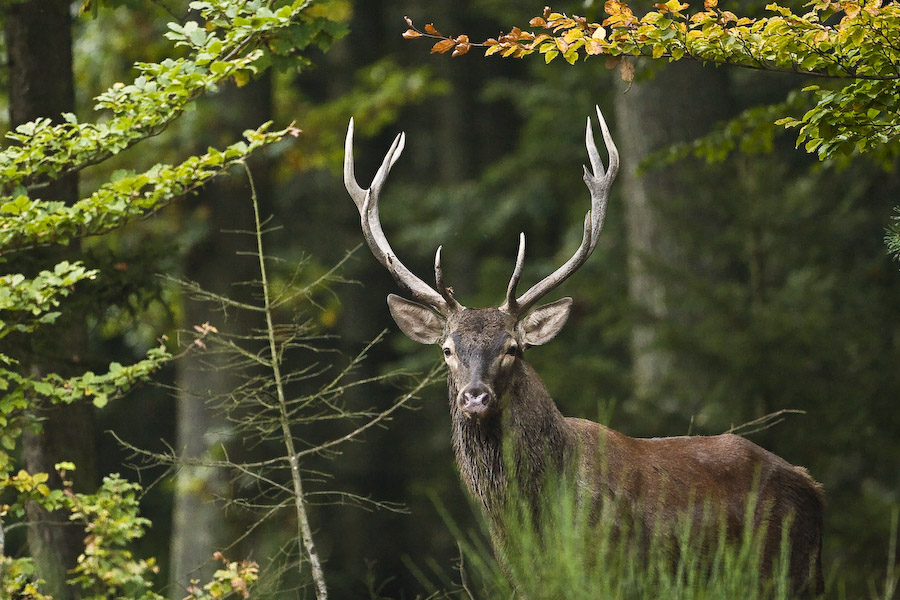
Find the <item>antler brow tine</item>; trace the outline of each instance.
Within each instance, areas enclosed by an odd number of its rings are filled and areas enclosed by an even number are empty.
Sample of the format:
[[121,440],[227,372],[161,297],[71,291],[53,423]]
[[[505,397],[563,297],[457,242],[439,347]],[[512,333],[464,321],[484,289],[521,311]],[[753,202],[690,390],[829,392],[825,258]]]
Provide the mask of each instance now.
[[453,297],[452,288],[448,288],[445,284],[443,276],[443,271],[441,262],[442,246],[438,246],[435,256],[434,264],[435,280],[438,292],[447,303],[451,310],[458,310],[462,308],[458,301]]

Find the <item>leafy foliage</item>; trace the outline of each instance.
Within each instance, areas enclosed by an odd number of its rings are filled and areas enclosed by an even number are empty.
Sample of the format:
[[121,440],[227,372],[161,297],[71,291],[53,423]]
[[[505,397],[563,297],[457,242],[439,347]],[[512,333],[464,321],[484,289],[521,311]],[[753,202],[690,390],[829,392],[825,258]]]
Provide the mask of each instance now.
[[32,199],[25,193],[5,201],[0,207],[0,225],[3,229],[0,239],[0,254],[44,244],[66,244],[73,239],[106,233],[138,217],[160,209],[171,201],[195,190],[208,180],[222,173],[253,152],[282,138],[293,131],[291,128],[269,133],[267,124],[257,130],[246,132],[247,141],[235,143],[223,150],[210,149],[206,154],[190,157],[176,166],[158,164],[142,174],[118,172],[113,180],[104,185],[90,196],[69,207],[61,203]]
[[[771,16],[756,18],[742,17],[719,7],[717,0],[705,0],[703,9],[689,13],[690,5],[677,0],[654,4],[655,9],[638,18],[625,1],[609,0],[604,5],[607,16],[600,24],[576,15],[569,16],[546,7],[542,15],[531,19],[528,28],[513,27],[508,33],[473,44],[467,35],[444,36],[430,23],[422,33],[407,17],[409,28],[403,35],[409,39],[426,37],[438,39],[430,51],[460,56],[473,47],[484,48],[485,55],[521,58],[538,52],[548,64],[560,56],[573,65],[581,58],[605,55],[608,67],[619,67],[623,78],[630,81],[635,73],[631,57],[674,60],[691,59],[706,63],[797,74],[841,82],[809,85],[801,89],[810,102],[801,116],[782,116],[774,121],[779,125],[797,129],[797,145],[825,160],[876,150],[895,157],[894,143],[900,136],[900,6],[897,2],[813,0],[802,15],[773,2],[765,7]],[[899,241],[895,231],[888,230],[888,244],[895,256]],[[797,108],[796,95],[783,106]]]
[[115,597],[130,597],[151,600],[158,600],[160,596],[151,592],[148,576],[156,570],[153,559],[136,559],[127,548],[130,543],[141,537],[150,523],[147,519],[138,516],[138,494],[140,486],[121,479],[117,473],[104,478],[101,488],[95,494],[76,494],[69,490],[63,495],[71,520],[84,525],[86,533],[85,550],[73,572],[70,582],[80,588],[84,598],[97,599]]
[[[9,266],[23,252],[46,245],[65,246],[75,239],[109,232],[190,193],[259,150],[297,132],[292,126],[271,132],[269,123],[244,133],[245,140],[184,159],[180,164],[156,164],[142,173],[119,171],[85,198],[71,205],[42,198],[48,183],[104,161],[162,132],[201,96],[232,80],[241,86],[283,56],[299,67],[306,63],[294,54],[311,47],[326,48],[346,31],[344,25],[328,17],[328,1],[295,0],[274,8],[260,1],[214,0],[189,4],[202,20],[170,24],[166,36],[185,51],[181,57],[135,64],[137,75],[131,83],[117,82],[95,99],[96,122],[82,122],[73,114],[62,114],[59,123],[45,117],[15,127],[0,155],[0,254]],[[0,506],[3,527],[24,516],[26,503],[33,502],[49,510],[62,510],[86,527],[85,549],[69,583],[80,588],[84,598],[125,597],[155,599],[149,579],[156,570],[152,559],[136,559],[128,548],[150,523],[137,515],[139,486],[112,475],[95,494],[75,494],[69,486],[52,490],[48,473],[29,473],[17,468],[14,451],[25,427],[41,427],[32,414],[39,405],[90,401],[98,408],[121,396],[173,358],[164,340],[143,359],[127,366],[113,361],[104,373],[88,371],[67,378],[55,373],[33,374],[27,361],[7,352],[0,354],[0,490],[8,504]],[[65,260],[34,275],[12,272],[0,276],[0,339],[31,334],[56,323],[74,289],[91,283],[100,272],[79,261]],[[8,597],[43,598],[32,558],[3,558],[0,567],[0,587]],[[191,592],[194,598],[221,598],[233,593],[247,598],[248,587],[256,578],[255,565],[225,562],[214,581]],[[65,472],[75,467],[68,463],[58,467]]]
[[[139,495],[141,487],[114,474],[105,477],[100,488],[94,494],[73,493],[70,482],[64,481],[64,489],[50,490],[46,484],[48,476],[45,472],[32,475],[21,471],[14,476],[0,481],[0,487],[12,487],[20,493],[18,505],[6,508],[6,512],[24,513],[24,501],[35,502],[48,510],[64,509],[69,515],[70,520],[83,526],[86,534],[84,554],[80,555],[69,582],[80,590],[80,597],[86,600],[102,600],[110,598],[131,598],[143,600],[161,600],[165,598],[151,590],[153,574],[159,571],[153,559],[139,559],[127,548],[151,526],[149,520],[139,516]],[[229,562],[217,552],[217,557],[225,564],[205,586],[192,589],[188,597],[203,600],[228,597],[232,593],[244,598],[249,597],[248,589],[256,579],[258,569],[253,562]],[[34,566],[30,558],[14,559],[0,554],[0,570],[3,574],[3,586],[8,596],[40,600],[47,598],[33,580]],[[60,463],[56,467],[62,479],[76,467],[70,463]]]
[[[64,261],[54,266],[53,271],[43,270],[32,280],[19,273],[0,276],[0,310],[10,312],[14,320],[8,323],[0,319],[0,336],[4,337],[12,332],[27,333],[32,331],[41,324],[52,324],[61,313],[51,310],[59,306],[60,299],[70,294],[73,286],[82,279],[94,279],[99,271],[85,268],[81,262],[71,263]],[[7,364],[13,362],[11,358],[0,355],[0,359]]]
[[560,56],[573,65],[580,57],[607,56],[612,65],[622,64],[623,57],[638,56],[674,60],[689,58],[702,62],[854,80],[838,91],[810,85],[805,91],[815,93],[816,107],[799,118],[783,118],[781,124],[799,128],[798,143],[823,158],[853,150],[865,151],[887,143],[900,135],[898,82],[900,78],[900,4],[892,3],[816,1],[810,5],[811,11],[801,15],[774,3],[767,6],[772,16],[755,19],[740,17],[717,6],[717,0],[706,0],[703,10],[689,14],[689,5],[676,0],[655,4],[656,9],[638,18],[624,1],[610,0],[604,5],[608,16],[602,23],[593,23],[584,18],[551,11],[549,7],[528,23],[533,32],[514,27],[509,33],[474,44],[466,36],[444,37],[430,24],[424,34],[409,22],[408,38],[425,36],[439,38],[431,52],[463,54],[472,46],[485,47],[485,55],[521,58],[537,52],[549,63]]
[[222,151],[210,149],[207,154],[189,158],[178,166],[156,165],[143,174],[121,172],[88,198],[71,207],[31,198],[50,179],[55,179],[104,160],[160,132],[183,113],[186,107],[206,92],[231,79],[243,84],[271,62],[272,52],[304,49],[310,45],[326,46],[344,30],[328,18],[308,15],[310,2],[298,0],[274,11],[255,2],[191,2],[191,8],[199,11],[205,23],[170,24],[167,37],[191,50],[188,57],[134,65],[139,74],[131,84],[117,83],[96,98],[95,111],[112,113],[110,117],[94,123],[80,123],[73,114],[64,114],[62,123],[54,124],[48,117],[20,125],[6,136],[13,142],[0,156],[0,177],[5,195],[0,198],[0,253],[40,244],[68,242],[71,238],[104,233],[136,217],[160,208],[173,199],[191,191],[256,150],[279,140],[293,128],[268,133],[268,124],[246,134],[247,141],[234,144]]
[[327,45],[340,31],[333,22],[321,17],[309,17],[305,12],[312,3],[307,0],[298,0],[273,11],[257,2],[191,2],[190,8],[198,11],[204,20],[204,26],[193,20],[183,25],[172,23],[167,37],[190,49],[189,57],[165,60],[159,63],[137,63],[135,68],[139,74],[131,84],[116,83],[95,99],[94,111],[109,111],[112,117],[95,123],[80,123],[74,114],[63,114],[63,123],[53,124],[48,117],[20,125],[7,136],[17,144],[7,148],[0,157],[0,172],[6,191],[18,186],[33,186],[48,178],[57,178],[102,161],[158,133],[184,112],[185,108],[204,93],[215,90],[216,86],[232,79],[244,84],[268,62],[265,57],[272,47],[282,48],[286,39],[299,44],[298,51],[312,44]]

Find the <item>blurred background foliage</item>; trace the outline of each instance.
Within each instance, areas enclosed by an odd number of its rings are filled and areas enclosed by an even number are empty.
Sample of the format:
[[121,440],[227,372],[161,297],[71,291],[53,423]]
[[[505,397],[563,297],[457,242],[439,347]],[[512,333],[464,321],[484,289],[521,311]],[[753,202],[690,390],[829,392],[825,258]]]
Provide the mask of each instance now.
[[[686,65],[639,64],[635,82],[624,83],[600,61],[569,64],[429,55],[427,43],[403,40],[404,16],[484,38],[539,13],[543,5],[489,0],[339,0],[327,5],[346,22],[350,32],[326,53],[313,52],[300,72],[288,60],[258,81],[208,97],[139,151],[127,152],[82,174],[81,190],[91,189],[117,168],[138,168],[213,144],[224,145],[271,117],[279,128],[293,121],[303,133],[253,161],[264,209],[279,228],[268,236],[269,252],[283,260],[276,275],[287,281],[302,258],[311,281],[361,242],[358,217],[340,179],[343,138],[350,115],[355,117],[357,176],[366,185],[397,131],[407,131],[407,147],[383,196],[382,223],[404,263],[426,278],[436,246],[443,243],[446,278],[464,305],[483,306],[500,302],[513,265],[518,231],[529,238],[525,280],[534,281],[560,264],[578,243],[588,197],[581,178],[585,118],[598,104],[607,116],[628,169],[614,189],[605,230],[592,260],[559,291],[576,299],[573,317],[557,340],[529,355],[564,414],[597,419],[631,436],[714,434],[780,409],[804,410],[750,438],[795,464],[805,465],[828,491],[825,558],[835,597],[862,598],[884,582],[892,510],[900,499],[900,274],[882,242],[900,190],[896,164],[859,157],[825,164],[795,148],[793,135],[766,129],[716,165],[690,157],[667,164],[659,153],[672,143],[687,142],[747,108],[783,99],[787,91],[807,84],[801,77]],[[465,529],[477,529],[478,517],[461,490],[453,465],[444,387],[437,384],[413,407],[324,467],[330,479],[320,485],[406,506],[406,513],[364,510],[338,502],[313,506],[312,519],[334,597],[415,597],[424,593],[410,566],[458,580],[456,542],[442,510]],[[247,187],[234,174],[235,200],[224,201],[221,190],[185,199],[157,215],[85,244],[85,251],[105,258],[102,310],[85,313],[94,360],[136,360],[162,335],[205,321],[228,320],[208,307],[189,308],[184,292],[155,274],[213,280],[213,292],[233,290],[243,272],[233,257],[241,245],[221,229],[248,229],[251,217]],[[140,509],[154,523],[139,552],[157,557],[167,580],[174,484],[153,468],[136,464],[109,433],[152,451],[176,445],[177,364],[165,370],[159,382],[95,412],[98,472],[119,472],[148,486]],[[172,52],[165,23],[187,15],[186,1],[99,2],[73,21],[77,114],[86,115],[92,98],[115,81],[130,81],[133,61],[159,60]],[[349,358],[386,328],[392,333],[360,368],[372,376],[397,368],[425,371],[440,359],[437,351],[416,346],[395,330],[383,300],[394,284],[367,251],[358,251],[340,274],[351,283],[317,297],[319,326]],[[228,555],[275,556],[295,527],[284,525],[245,539]],[[589,1],[556,3],[553,9],[600,19],[602,6]],[[246,517],[226,511],[216,526],[233,539],[248,527]],[[397,392],[387,385],[364,390],[366,404],[387,406]],[[731,10],[753,14],[761,5],[745,2]],[[240,455],[241,439],[232,438],[227,446]],[[638,187],[646,201],[633,201]]]

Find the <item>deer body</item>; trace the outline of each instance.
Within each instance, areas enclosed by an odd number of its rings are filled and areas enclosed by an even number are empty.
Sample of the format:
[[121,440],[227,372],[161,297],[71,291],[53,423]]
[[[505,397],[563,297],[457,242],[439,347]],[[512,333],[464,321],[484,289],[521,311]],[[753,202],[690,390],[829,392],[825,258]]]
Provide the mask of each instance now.
[[767,572],[780,548],[783,523],[789,523],[790,575],[795,593],[822,592],[821,554],[823,491],[808,473],[736,434],[639,439],[629,437],[592,421],[562,416],[536,371],[522,357],[527,348],[548,342],[563,328],[573,301],[568,297],[533,309],[537,301],[578,269],[592,253],[602,226],[609,190],[618,168],[618,154],[598,108],[597,112],[609,154],[609,169],[603,169],[588,120],[586,143],[592,168],[583,174],[592,199],[591,211],[586,215],[582,243],[570,260],[519,297],[515,294],[524,259],[524,234],[520,238],[518,257],[504,303],[496,308],[473,309],[462,306],[443,282],[440,247],[435,258],[436,290],[411,273],[393,253],[382,230],[376,205],[384,179],[403,148],[404,135],[397,136],[369,190],[356,184],[352,159],[352,120],[348,132],[345,157],[345,184],[360,213],[362,229],[372,252],[416,302],[389,294],[388,307],[401,330],[414,341],[441,346],[447,365],[453,447],[460,474],[470,494],[480,502],[490,524],[496,552],[504,556],[512,489],[525,502],[535,525],[540,526],[547,481],[558,480],[573,486],[577,502],[588,507],[592,526],[609,506],[623,530],[640,531],[646,545],[659,534],[672,533],[684,517],[702,529],[710,511],[725,524],[727,537],[740,540],[751,509],[753,527],[764,527],[760,566]]
[[[533,500],[533,518],[539,520],[545,482],[567,478],[591,508],[593,525],[605,504],[612,505],[625,528],[646,533],[645,544],[654,535],[675,529],[680,518],[693,518],[697,530],[710,526],[708,509],[723,519],[730,539],[742,539],[750,497],[756,498],[755,524],[765,526],[760,567],[768,574],[780,548],[783,520],[790,516],[793,520],[789,537],[791,550],[789,571],[797,593],[823,589],[820,561],[823,500],[821,488],[805,471],[735,434],[634,439],[593,421],[562,416],[536,371],[516,352],[509,353],[510,344],[518,350],[522,341],[515,341],[516,331],[508,328],[509,318],[496,309],[466,310],[453,331],[441,332],[443,348],[450,346],[448,387],[454,452],[461,477],[471,495],[480,501],[491,526],[493,541],[503,555],[505,520],[509,516],[507,495],[511,482],[520,497]],[[470,398],[486,394],[486,408],[473,417]],[[410,326],[395,312],[403,330]]]

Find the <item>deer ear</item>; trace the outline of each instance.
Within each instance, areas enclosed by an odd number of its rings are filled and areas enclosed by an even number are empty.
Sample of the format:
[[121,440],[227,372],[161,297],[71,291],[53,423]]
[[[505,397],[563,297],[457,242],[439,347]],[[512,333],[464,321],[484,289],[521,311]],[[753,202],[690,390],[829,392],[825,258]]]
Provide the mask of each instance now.
[[411,339],[422,344],[438,344],[443,336],[445,320],[424,305],[413,302],[391,293],[387,298],[389,309],[393,318],[402,331]]
[[516,327],[522,340],[526,346],[534,346],[543,344],[554,338],[565,324],[569,316],[573,298],[566,297],[554,302],[539,307],[518,322]]

